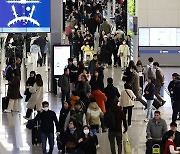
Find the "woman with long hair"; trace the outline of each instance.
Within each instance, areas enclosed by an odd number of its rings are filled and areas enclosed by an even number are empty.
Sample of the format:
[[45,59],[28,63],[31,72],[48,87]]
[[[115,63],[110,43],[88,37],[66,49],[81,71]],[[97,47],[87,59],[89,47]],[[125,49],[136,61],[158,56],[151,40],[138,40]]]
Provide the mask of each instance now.
[[32,93],[32,94],[29,100],[28,99],[27,109],[28,107],[26,114],[27,115],[23,117],[26,119],[29,119],[32,113],[33,109],[37,109],[35,110],[40,111],[42,107],[41,104],[43,100],[43,82],[42,78],[40,74],[37,74],[36,77],[36,81],[33,86],[30,86],[29,88],[29,92]]

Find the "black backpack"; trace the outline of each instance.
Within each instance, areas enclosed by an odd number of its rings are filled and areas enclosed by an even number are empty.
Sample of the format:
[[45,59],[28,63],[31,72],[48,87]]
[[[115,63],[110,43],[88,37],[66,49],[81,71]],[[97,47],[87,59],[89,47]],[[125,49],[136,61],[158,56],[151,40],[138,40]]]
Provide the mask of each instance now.
[[106,113],[104,115],[104,122],[106,127],[110,129],[114,129],[116,126],[116,120],[114,115],[114,111],[113,113],[112,109],[108,109]]

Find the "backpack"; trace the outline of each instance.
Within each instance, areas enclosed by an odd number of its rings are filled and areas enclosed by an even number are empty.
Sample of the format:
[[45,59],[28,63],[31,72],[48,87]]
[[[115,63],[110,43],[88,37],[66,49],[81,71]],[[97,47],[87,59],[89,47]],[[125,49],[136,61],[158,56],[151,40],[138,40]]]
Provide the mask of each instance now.
[[3,76],[6,80],[7,71],[8,73],[9,68],[13,69],[11,65],[8,65],[3,72]]
[[58,86],[61,87],[63,86],[63,76],[62,74],[59,78],[58,82]]
[[114,129],[116,126],[116,121],[113,111],[111,109],[107,110],[107,111],[104,115],[104,122],[106,127],[110,129]]
[[100,18],[99,15],[95,15],[95,20],[96,22],[100,22]]
[[149,67],[147,73],[147,77],[151,77],[155,78],[155,74],[152,67],[149,65],[148,64]]

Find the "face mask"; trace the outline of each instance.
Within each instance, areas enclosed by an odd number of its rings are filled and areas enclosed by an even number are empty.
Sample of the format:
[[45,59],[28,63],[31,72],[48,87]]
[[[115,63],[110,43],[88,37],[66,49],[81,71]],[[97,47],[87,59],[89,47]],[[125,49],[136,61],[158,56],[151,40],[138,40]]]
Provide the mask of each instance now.
[[87,130],[83,130],[84,134],[87,134],[85,135],[89,134],[89,129]]
[[45,110],[43,111],[48,111],[48,109],[50,108],[46,107],[41,109]]

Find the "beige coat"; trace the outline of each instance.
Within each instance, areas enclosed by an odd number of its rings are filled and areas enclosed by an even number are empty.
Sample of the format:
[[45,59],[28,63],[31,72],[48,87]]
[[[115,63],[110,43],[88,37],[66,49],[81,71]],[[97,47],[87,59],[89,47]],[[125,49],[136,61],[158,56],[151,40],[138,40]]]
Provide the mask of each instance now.
[[118,53],[118,54],[116,55],[121,56],[122,53],[123,56],[121,57],[126,57],[130,56],[129,46],[127,44],[123,45],[123,44],[119,46]]
[[32,93],[32,94],[27,104],[27,108],[32,109],[34,109],[36,105],[36,109],[37,111],[41,110],[42,106],[41,103],[42,105],[43,97],[43,87],[39,87],[36,83],[33,85],[34,86],[29,88],[30,93]]
[[96,102],[91,102],[93,103],[90,103],[89,107],[88,107],[86,115],[87,123],[87,124],[92,125],[100,125],[100,117],[104,116],[103,115],[103,112],[102,111],[98,106]]
[[[124,89],[121,93],[120,104],[121,107],[125,107],[132,106],[134,105],[134,101],[132,101],[136,99],[136,97],[133,92],[132,90],[128,89],[126,89],[126,92]],[[128,94],[126,93],[127,90]],[[129,93],[130,97],[128,95]]]

